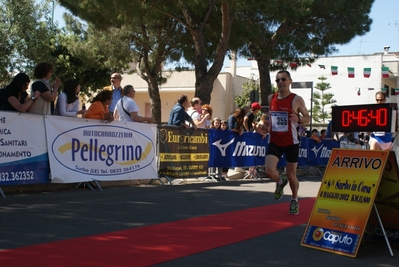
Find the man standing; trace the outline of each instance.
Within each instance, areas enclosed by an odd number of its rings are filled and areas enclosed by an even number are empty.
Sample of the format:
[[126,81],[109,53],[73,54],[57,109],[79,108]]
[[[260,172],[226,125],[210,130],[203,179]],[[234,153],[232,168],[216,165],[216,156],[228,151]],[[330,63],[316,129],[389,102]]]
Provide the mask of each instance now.
[[189,108],[190,104],[189,100],[187,96],[188,95],[181,95],[178,99],[177,103],[176,104],[171,111],[168,122],[168,125],[177,126],[181,126],[186,128],[190,127],[186,123],[186,122],[191,123],[196,130],[197,128],[192,118],[190,117],[186,111],[187,108]]
[[[283,190],[289,181],[292,193],[292,197],[290,203],[289,214],[299,214],[298,196],[299,182],[296,175],[299,147],[298,124],[309,122],[310,118],[309,114],[304,102],[303,98],[291,92],[290,87],[292,80],[289,72],[285,70],[277,72],[276,80],[278,91],[268,97],[269,107],[270,131],[270,140],[267,151],[265,168],[267,176],[276,182],[276,189],[273,197],[277,200],[283,196]],[[277,168],[277,164],[284,152],[287,162],[286,171],[286,175],[279,175]]]
[[[370,141],[369,142],[370,146],[370,150],[390,150],[392,146],[393,137],[392,133],[386,132],[388,133],[382,132],[373,132],[370,137]],[[375,99],[377,104],[384,104],[386,101],[386,97],[385,92],[381,91],[379,91],[375,93]]]
[[254,102],[251,104],[251,108],[249,112],[245,115],[244,120],[244,124],[243,124],[246,131],[246,132],[250,132],[254,130],[255,121],[255,117],[257,113],[261,110],[261,107],[258,102]]
[[139,115],[139,108],[135,101],[133,100],[135,96],[135,91],[132,85],[126,85],[123,89],[123,94],[124,96],[117,102],[115,112],[114,110],[114,115],[115,119],[120,121],[137,122],[145,122],[152,123],[154,122],[153,118],[149,117],[144,117]]
[[208,119],[210,119],[210,114],[206,114],[201,118],[201,112],[202,103],[200,99],[201,98],[195,97],[190,101],[191,105],[188,109],[187,112],[193,120],[195,125],[199,128],[205,128],[205,124]]
[[112,113],[114,113],[115,108],[118,101],[123,97],[121,84],[122,76],[118,73],[113,73],[111,76],[111,85],[109,86],[104,87],[105,90],[112,90],[113,92],[113,99],[110,105],[109,106],[109,111]]

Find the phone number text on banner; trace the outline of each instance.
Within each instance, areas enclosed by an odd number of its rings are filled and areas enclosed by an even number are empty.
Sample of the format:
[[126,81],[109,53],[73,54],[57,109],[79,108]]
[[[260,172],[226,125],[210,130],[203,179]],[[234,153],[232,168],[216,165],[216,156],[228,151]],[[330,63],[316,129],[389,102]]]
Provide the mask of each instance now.
[[22,114],[15,112],[8,112],[2,111],[0,118],[0,185],[13,185],[28,184],[49,183],[49,179],[48,175],[49,169],[47,149],[45,136],[43,115]]

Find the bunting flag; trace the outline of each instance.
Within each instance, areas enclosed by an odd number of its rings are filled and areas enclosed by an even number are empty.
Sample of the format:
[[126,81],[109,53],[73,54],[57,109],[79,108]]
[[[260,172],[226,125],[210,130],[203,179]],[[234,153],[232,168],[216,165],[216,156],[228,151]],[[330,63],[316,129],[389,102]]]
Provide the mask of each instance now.
[[252,61],[254,59],[251,57],[246,59],[249,61]]
[[383,67],[381,68],[382,72],[382,78],[389,78],[389,67]]
[[322,69],[325,69],[325,65],[319,65],[321,64],[317,65]]
[[387,88],[381,88],[381,91],[386,92],[387,90]]
[[297,67],[297,63],[295,62],[290,62],[290,67]]
[[307,63],[307,66],[312,67],[310,63]]
[[348,78],[354,78],[355,76],[355,68],[351,67],[348,67]]
[[362,95],[361,94],[360,88],[358,88],[357,93],[358,96]]
[[336,66],[331,66],[331,74],[333,75],[337,75],[338,73],[338,67]]
[[364,68],[363,74],[365,78],[369,78],[371,74],[371,68]]
[[399,95],[399,88],[395,88],[394,87],[395,95]]

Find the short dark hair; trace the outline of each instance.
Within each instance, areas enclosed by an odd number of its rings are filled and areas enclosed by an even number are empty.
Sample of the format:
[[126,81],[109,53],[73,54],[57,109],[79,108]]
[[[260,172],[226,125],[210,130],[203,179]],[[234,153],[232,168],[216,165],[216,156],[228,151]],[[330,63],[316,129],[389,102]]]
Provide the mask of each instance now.
[[125,85],[122,90],[124,96],[125,95],[126,95],[130,93],[130,91],[134,90],[134,87],[131,85]]
[[187,95],[180,95],[177,102],[180,104],[182,104],[187,101],[188,98]]
[[49,72],[53,71],[53,64],[52,64],[48,62],[41,62],[37,64],[34,69],[34,77],[38,79],[42,79],[42,78],[46,77]]
[[291,76],[289,71],[285,70],[282,70],[278,71],[276,75],[283,73],[287,74],[287,75],[291,80]]

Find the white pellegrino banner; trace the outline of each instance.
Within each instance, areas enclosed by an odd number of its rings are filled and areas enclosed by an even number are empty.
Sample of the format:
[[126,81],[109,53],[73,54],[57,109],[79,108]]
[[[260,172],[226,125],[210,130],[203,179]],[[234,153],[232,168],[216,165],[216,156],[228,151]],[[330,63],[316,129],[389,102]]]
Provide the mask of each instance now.
[[49,183],[49,167],[44,125],[44,119],[42,115],[37,115],[13,112],[1,111],[0,116],[0,186],[5,185],[35,184],[42,183]]
[[94,180],[109,181],[139,179],[152,179],[158,177],[156,159],[156,135],[157,129],[155,124],[124,122],[115,121],[110,123],[103,122],[99,120],[83,119],[49,115],[45,117],[45,122],[52,183],[67,183],[89,181]]

